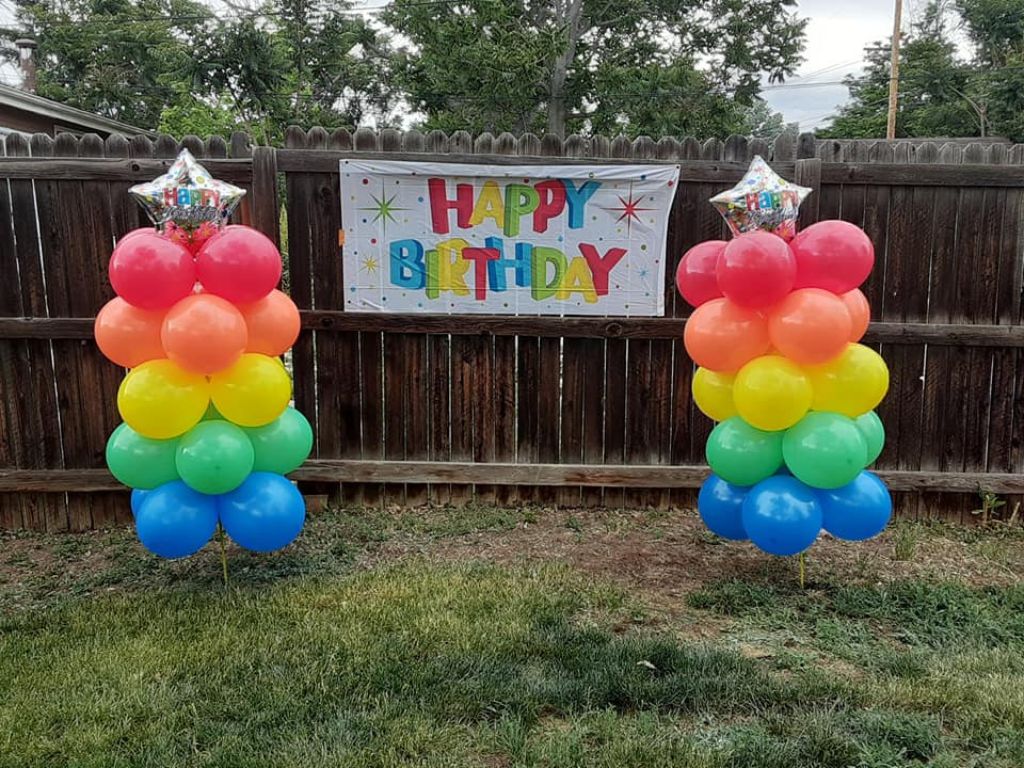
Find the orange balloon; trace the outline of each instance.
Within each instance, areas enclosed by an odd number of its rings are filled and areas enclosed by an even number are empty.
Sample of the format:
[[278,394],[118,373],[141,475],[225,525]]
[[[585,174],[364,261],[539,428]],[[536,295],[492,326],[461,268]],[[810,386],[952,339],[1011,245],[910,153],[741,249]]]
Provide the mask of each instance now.
[[854,343],[859,342],[866,332],[870,321],[870,306],[867,299],[861,290],[855,289],[840,295],[846,307],[852,322],[852,329],[849,341]]
[[168,311],[163,323],[161,334],[162,344],[167,356],[184,370],[194,373],[208,375],[232,366],[244,353],[247,341],[247,332],[244,318],[235,306],[223,298],[209,294],[195,294],[179,301]]
[[134,306],[119,297],[115,297],[104,306],[97,315],[94,326],[94,335],[101,353],[113,362],[126,368],[132,368],[144,362],[165,357],[161,341],[161,327],[165,312],[145,310]]
[[263,354],[274,357],[284,354],[295,342],[300,330],[300,318],[298,310],[293,301],[284,293],[275,289],[263,298],[255,302],[239,306],[248,330],[248,341],[246,352]]
[[784,356],[799,364],[819,364],[838,356],[845,348],[850,339],[852,322],[843,300],[831,292],[815,288],[805,288],[793,291],[774,307],[769,318],[769,332],[771,344]]
[[769,347],[768,326],[765,317],[755,310],[739,306],[727,299],[721,298],[708,301],[695,310],[686,323],[684,337],[686,351],[697,365],[719,373],[731,373],[738,370],[751,360],[766,353]]

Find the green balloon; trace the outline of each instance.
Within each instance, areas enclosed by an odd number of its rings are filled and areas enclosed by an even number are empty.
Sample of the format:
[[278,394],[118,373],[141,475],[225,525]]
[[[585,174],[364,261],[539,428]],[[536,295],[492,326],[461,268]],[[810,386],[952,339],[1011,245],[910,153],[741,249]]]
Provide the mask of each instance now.
[[762,431],[750,425],[737,415],[718,424],[709,436],[706,446],[707,461],[714,473],[729,483],[739,486],[752,486],[776,473],[783,464],[782,443],[784,433]]
[[194,490],[204,494],[214,495],[226,493],[239,487],[253,469],[254,451],[250,440],[242,429],[229,422],[220,419],[201,422],[181,438],[176,455],[176,465],[182,481]]
[[837,413],[827,412],[811,412],[787,431],[783,440],[783,455],[787,466],[797,479],[811,487],[825,489],[839,488],[852,482],[867,464],[868,444],[853,419]]
[[255,452],[254,471],[270,472],[284,475],[299,467],[310,454],[313,444],[313,434],[311,426],[305,417],[293,407],[288,407],[276,420],[264,426],[244,429],[252,443]]
[[175,455],[179,440],[177,438],[168,440],[157,440],[144,437],[133,430],[126,424],[120,424],[111,435],[106,446],[106,460],[108,468],[118,481],[132,488],[150,490],[179,478],[175,463]]
[[885,441],[885,432],[884,427],[876,412],[870,411],[854,420],[867,445],[867,460],[865,467],[874,463],[880,455],[883,449]]

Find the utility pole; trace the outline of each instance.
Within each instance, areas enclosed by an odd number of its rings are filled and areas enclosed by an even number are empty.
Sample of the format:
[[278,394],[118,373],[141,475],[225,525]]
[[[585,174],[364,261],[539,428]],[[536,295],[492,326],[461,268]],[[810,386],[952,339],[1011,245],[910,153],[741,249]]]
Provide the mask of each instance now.
[[899,70],[899,58],[902,15],[902,0],[895,0],[894,25],[891,46],[891,67],[887,127],[886,138],[891,141],[895,139],[896,117],[898,102]]

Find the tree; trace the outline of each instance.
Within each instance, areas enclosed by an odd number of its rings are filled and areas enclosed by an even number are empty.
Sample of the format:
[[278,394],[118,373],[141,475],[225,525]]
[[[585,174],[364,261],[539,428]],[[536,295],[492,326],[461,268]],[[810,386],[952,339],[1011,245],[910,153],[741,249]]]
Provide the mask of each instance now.
[[[955,9],[946,3],[933,0],[901,46],[900,57],[899,103],[896,124],[898,137],[931,137],[1003,135],[1015,140],[1024,140],[1024,0],[956,0]],[[828,128],[818,132],[820,136],[836,138],[880,138],[885,136],[890,70],[889,46],[880,44],[867,50],[867,69],[863,76],[846,78],[851,98]],[[950,31],[955,10],[975,47],[974,57],[966,61],[959,60]]]
[[975,50],[972,87],[979,101],[985,105],[992,132],[1024,143],[1024,0],[957,0],[955,5]]
[[706,135],[728,133],[742,125],[742,113],[759,91],[762,74],[776,82],[791,74],[802,49],[804,23],[791,12],[795,0],[499,0],[453,0],[449,1],[393,0],[381,18],[409,42],[395,57],[394,75],[413,108],[424,115],[425,128],[566,133],[576,131]]
[[372,119],[383,125],[389,120],[394,93],[387,72],[390,52],[386,40],[360,16],[351,14],[348,3],[333,3],[325,9],[312,0],[275,0],[254,8],[234,7],[216,17],[204,4],[188,0],[18,0],[17,26],[0,31],[0,55],[14,61],[13,39],[29,35],[38,41],[39,95],[146,128],[162,128],[173,132],[222,133],[239,127],[266,141],[279,140],[288,124],[355,127]]
[[335,3],[325,6],[314,0],[274,0],[253,10],[239,9],[241,16],[235,23],[220,24],[213,33],[211,48],[198,53],[193,64],[193,79],[205,85],[214,94],[228,94],[235,113],[267,140],[279,139],[289,124],[352,128],[372,120],[381,126],[391,123],[395,92],[388,75],[390,51],[387,39],[360,16],[350,13],[350,3]]
[[214,136],[226,137],[244,126],[244,122],[230,109],[223,105],[232,103],[227,94],[211,102],[198,99],[188,93],[179,93],[175,101],[165,106],[160,115],[158,127],[159,131],[174,136],[196,135],[201,137]]
[[37,40],[38,93],[42,96],[145,128],[156,128],[163,106],[173,100],[182,83],[179,73],[187,69],[191,51],[203,46],[212,17],[208,8],[189,0],[15,0],[17,23],[13,28],[0,30],[0,56],[14,61],[13,40],[26,35]]
[[762,99],[758,98],[744,111],[745,129],[739,133],[756,138],[773,140],[783,133],[799,134],[799,124],[795,122],[786,124],[782,113],[772,110],[769,104]]

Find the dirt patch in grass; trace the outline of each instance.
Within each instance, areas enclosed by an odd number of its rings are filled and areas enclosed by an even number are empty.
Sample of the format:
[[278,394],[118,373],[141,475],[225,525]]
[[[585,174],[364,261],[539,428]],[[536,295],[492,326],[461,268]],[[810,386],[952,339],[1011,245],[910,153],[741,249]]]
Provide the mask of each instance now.
[[[612,512],[600,510],[543,510],[510,530],[473,532],[465,535],[420,542],[397,537],[385,543],[375,557],[392,558],[415,552],[424,556],[456,560],[481,560],[503,564],[530,564],[559,561],[636,589],[658,606],[671,607],[709,581],[736,579],[761,582],[798,579],[798,559],[768,557],[746,542],[728,542],[709,533],[695,512]],[[900,521],[871,542],[847,543],[824,534],[806,556],[807,586],[812,589],[817,582],[881,584],[908,578],[938,579],[978,586],[1016,584],[1024,574],[1024,534],[1018,529],[975,530]]]

